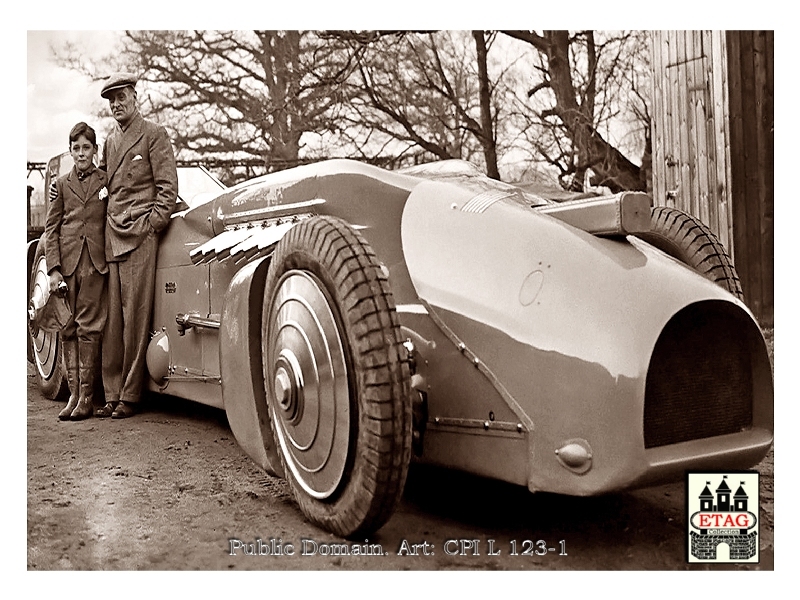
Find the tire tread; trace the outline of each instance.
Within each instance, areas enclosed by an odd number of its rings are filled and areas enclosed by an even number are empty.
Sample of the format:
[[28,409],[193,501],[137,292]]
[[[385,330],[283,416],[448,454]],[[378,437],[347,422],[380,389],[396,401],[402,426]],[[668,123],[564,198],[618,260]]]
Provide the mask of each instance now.
[[670,207],[659,206],[652,209],[650,232],[637,234],[637,236],[687,265],[703,276],[727,290],[739,299],[743,301],[743,294],[739,277],[731,258],[714,233],[698,219],[678,209]]
[[266,288],[278,277],[281,268],[312,268],[316,264],[321,265],[322,273],[318,273],[338,307],[351,352],[358,418],[352,464],[340,491],[330,502],[317,500],[304,493],[299,485],[295,485],[282,455],[281,459],[296,501],[307,518],[319,526],[344,537],[358,537],[374,532],[390,518],[399,502],[406,480],[411,453],[411,402],[410,373],[399,349],[402,342],[395,306],[388,279],[383,272],[376,255],[363,236],[341,219],[318,215],[292,228],[279,244],[273,256]]

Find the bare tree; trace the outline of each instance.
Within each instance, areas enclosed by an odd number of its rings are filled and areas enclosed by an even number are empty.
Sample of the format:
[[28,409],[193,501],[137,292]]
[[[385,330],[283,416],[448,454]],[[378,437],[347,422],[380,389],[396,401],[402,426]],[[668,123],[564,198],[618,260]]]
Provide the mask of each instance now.
[[250,166],[258,160],[265,170],[276,170],[304,162],[343,155],[392,168],[437,159],[461,158],[483,167],[489,176],[500,179],[500,166],[528,158],[528,164],[544,164],[556,171],[563,186],[581,187],[589,170],[597,176],[591,183],[614,189],[645,189],[639,167],[627,157],[643,152],[649,128],[642,58],[647,56],[642,32],[547,32],[427,31],[126,31],[120,47],[98,64],[85,63],[79,49],[65,46],[60,53],[61,62],[99,79],[118,69],[134,70],[143,78],[142,110],[167,126],[182,158],[235,159]]
[[413,161],[457,158],[471,160],[484,166],[488,175],[499,180],[498,157],[498,124],[503,105],[498,93],[498,82],[502,75],[502,68],[495,68],[495,79],[490,73],[489,53],[496,35],[490,32],[406,32],[386,31],[352,32],[324,32],[324,37],[347,44],[350,49],[352,72],[346,83],[350,104],[342,114],[342,130],[351,144],[374,158],[375,154],[387,153]]
[[[648,119],[643,91],[649,82],[642,82],[633,75],[644,71],[636,66],[646,59],[647,48],[643,32],[600,33],[592,31],[572,33],[565,31],[504,31],[506,35],[529,44],[537,51],[535,67],[540,79],[526,92],[537,120],[528,127],[533,134],[532,144],[544,159],[559,170],[559,178],[566,184],[578,189],[582,186],[589,168],[596,174],[591,184],[605,186],[613,191],[645,189],[645,182],[638,166],[607,138],[612,122],[624,112],[638,112],[639,119]],[[649,132],[649,121],[640,129]],[[645,142],[650,136],[645,132]]]
[[110,55],[98,65],[81,63],[79,51],[75,47],[65,48],[61,55],[62,63],[79,69],[96,78],[102,78],[114,70],[124,69],[136,72],[146,84],[146,92],[140,95],[143,112],[157,119],[170,130],[173,142],[185,157],[261,159],[267,170],[278,170],[301,162],[302,137],[306,133],[327,129],[328,112],[337,100],[336,84],[341,63],[331,43],[321,44],[317,37],[306,31],[126,31],[121,45],[122,51]]

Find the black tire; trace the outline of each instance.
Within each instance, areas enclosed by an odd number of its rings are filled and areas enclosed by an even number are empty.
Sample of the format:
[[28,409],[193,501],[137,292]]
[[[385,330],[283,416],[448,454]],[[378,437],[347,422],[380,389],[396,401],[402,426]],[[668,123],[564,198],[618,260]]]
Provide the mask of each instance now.
[[743,301],[743,295],[740,280],[734,264],[724,247],[713,232],[698,219],[678,209],[661,206],[652,208],[651,223],[651,231],[635,235],[690,267],[698,273],[722,287]]
[[356,537],[375,532],[391,517],[402,495],[411,456],[412,426],[410,374],[388,278],[367,241],[344,221],[330,217],[312,217],[294,226],[279,243],[273,255],[266,280],[262,324],[262,353],[271,430],[287,481],[302,512],[313,523],[342,537]]
[[[65,374],[60,336],[56,333],[43,331],[34,327],[26,316],[28,323],[28,337],[38,386],[43,396],[52,400],[63,401],[68,397],[69,392]],[[37,246],[30,273],[28,290],[30,298],[36,286],[48,285],[48,280],[45,263],[44,250],[44,239],[41,239]]]

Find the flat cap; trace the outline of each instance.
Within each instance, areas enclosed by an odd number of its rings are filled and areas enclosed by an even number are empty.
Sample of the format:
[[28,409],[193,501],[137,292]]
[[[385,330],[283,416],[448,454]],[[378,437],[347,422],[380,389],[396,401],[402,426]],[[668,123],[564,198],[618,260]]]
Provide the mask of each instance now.
[[114,90],[128,86],[135,88],[138,79],[134,74],[127,72],[120,72],[111,75],[106,81],[101,91],[101,97],[108,99],[108,93]]

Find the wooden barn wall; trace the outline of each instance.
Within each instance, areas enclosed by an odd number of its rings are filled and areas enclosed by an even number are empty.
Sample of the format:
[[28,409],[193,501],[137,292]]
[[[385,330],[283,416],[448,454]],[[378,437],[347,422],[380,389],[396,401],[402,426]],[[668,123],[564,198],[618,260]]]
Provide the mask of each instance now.
[[727,33],[729,88],[731,185],[733,201],[733,244],[739,259],[736,264],[742,282],[746,303],[764,323],[772,324],[774,305],[774,149],[773,143],[774,47],[774,32],[737,31]]
[[771,325],[773,318],[774,261],[772,224],[773,206],[773,148],[772,144],[773,32],[677,31],[654,31],[652,35],[653,93],[652,111],[653,169],[653,195],[655,204],[679,208],[699,218],[715,232],[733,257],[741,278],[746,303],[763,324]]

